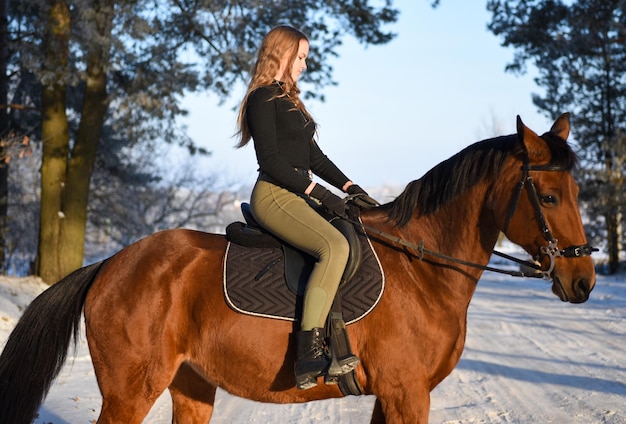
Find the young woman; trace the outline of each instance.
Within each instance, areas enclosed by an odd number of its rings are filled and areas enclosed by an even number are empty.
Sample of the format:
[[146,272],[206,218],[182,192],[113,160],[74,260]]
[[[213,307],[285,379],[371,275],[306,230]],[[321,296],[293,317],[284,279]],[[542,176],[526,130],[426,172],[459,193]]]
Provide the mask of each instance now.
[[[311,179],[313,173],[343,192],[359,195],[374,202],[358,185],[353,184],[321,150],[315,140],[316,125],[299,97],[298,79],[306,67],[309,45],[307,36],[290,26],[279,26],[272,29],[262,41],[247,92],[242,102],[238,119],[240,141],[237,147],[243,147],[253,138],[259,169],[259,176],[251,196],[251,211],[257,221],[276,236],[318,258],[305,290],[300,329],[296,334],[297,354],[295,368],[296,384],[299,389],[307,389],[315,386],[317,377],[325,372],[329,364],[324,352],[324,326],[349,256],[349,245],[344,236],[313,208],[320,204],[333,215],[343,217],[347,209],[345,201]],[[342,372],[349,372],[359,364],[359,358],[352,356],[342,361]]]

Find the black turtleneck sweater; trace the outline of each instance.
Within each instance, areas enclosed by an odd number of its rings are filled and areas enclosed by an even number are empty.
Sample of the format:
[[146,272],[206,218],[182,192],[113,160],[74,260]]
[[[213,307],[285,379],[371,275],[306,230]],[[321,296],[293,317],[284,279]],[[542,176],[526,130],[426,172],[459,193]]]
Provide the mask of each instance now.
[[306,119],[303,113],[296,109],[292,101],[286,96],[278,98],[271,98],[284,93],[278,82],[272,85],[259,87],[249,95],[246,109],[247,121],[254,144],[258,163],[261,171],[265,173],[279,185],[291,191],[303,193],[310,183],[309,179],[295,171],[294,167],[310,170],[316,175],[339,189],[349,180],[338,168],[321,150],[314,139],[315,123]]

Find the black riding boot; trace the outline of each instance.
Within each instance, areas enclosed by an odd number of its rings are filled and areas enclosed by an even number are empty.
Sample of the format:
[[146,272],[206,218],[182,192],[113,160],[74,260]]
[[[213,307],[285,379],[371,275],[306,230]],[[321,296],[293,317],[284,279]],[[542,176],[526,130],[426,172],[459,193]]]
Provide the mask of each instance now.
[[295,368],[295,373],[296,387],[299,389],[308,389],[317,386],[317,377],[321,375],[327,368],[329,364],[328,360],[324,352],[324,331],[320,328],[315,328],[309,331],[300,331],[296,332],[296,342],[297,348]]

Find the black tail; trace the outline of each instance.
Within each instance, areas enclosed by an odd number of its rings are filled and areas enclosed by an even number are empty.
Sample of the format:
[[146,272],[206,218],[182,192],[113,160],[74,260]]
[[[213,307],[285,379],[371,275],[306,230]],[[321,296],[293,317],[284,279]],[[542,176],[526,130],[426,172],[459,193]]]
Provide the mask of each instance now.
[[103,262],[99,262],[77,270],[49,288],[33,300],[27,308],[9,337],[0,358],[0,423],[21,424],[30,424],[34,419],[40,405],[47,394],[51,385],[64,364],[72,337],[76,346],[83,306],[87,293]]

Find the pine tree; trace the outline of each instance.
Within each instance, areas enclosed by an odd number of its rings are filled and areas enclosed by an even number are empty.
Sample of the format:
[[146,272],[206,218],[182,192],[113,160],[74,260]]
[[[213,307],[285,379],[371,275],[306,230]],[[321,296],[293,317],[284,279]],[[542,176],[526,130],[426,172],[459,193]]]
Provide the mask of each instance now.
[[[623,244],[625,154],[623,146],[626,129],[626,0],[582,0],[565,2],[557,0],[490,0],[487,5],[493,17],[488,27],[495,34],[502,37],[503,46],[515,47],[515,57],[506,69],[513,72],[525,72],[527,63],[531,62],[540,73],[535,82],[546,91],[542,95],[534,94],[533,102],[542,111],[552,118],[565,111],[572,112],[572,135],[578,147],[582,167],[581,196],[593,223],[601,223],[604,227],[603,231],[590,233],[606,241],[606,248],[609,257],[608,272],[616,272],[619,264],[619,251],[624,248]],[[596,215],[602,215],[599,221]]]
[[[102,139],[122,140],[131,147],[147,142],[168,142],[186,146],[191,153],[200,151],[177,126],[176,119],[185,113],[179,104],[186,93],[201,90],[210,90],[227,97],[235,82],[244,80],[261,37],[275,24],[286,23],[299,28],[310,37],[311,46],[309,67],[305,79],[316,88],[332,83],[332,68],[327,59],[333,56],[345,35],[352,35],[364,44],[381,44],[393,39],[393,34],[383,29],[384,25],[395,22],[398,13],[388,0],[384,2],[307,1],[287,0],[223,1],[201,0],[23,0],[9,3],[9,62],[15,69],[11,83],[14,96],[23,98],[29,114],[20,117],[32,119],[35,114],[38,125],[33,131],[43,145],[41,172],[41,205],[37,273],[50,284],[82,265],[90,181]],[[12,108],[13,124],[19,125],[19,117]]]

